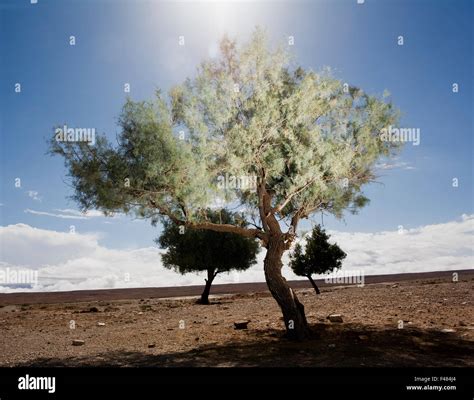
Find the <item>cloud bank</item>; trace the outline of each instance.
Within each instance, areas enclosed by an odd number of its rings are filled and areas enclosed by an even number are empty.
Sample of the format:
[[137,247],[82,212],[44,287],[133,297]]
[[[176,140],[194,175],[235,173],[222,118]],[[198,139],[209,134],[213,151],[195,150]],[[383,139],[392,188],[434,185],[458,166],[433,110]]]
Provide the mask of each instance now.
[[[49,291],[141,287],[177,286],[204,284],[204,275],[187,274],[183,276],[163,267],[161,260],[162,250],[152,247],[133,249],[111,249],[100,245],[100,235],[95,233],[84,234],[59,232],[35,228],[23,223],[0,227],[0,273],[13,270],[31,269],[38,272],[38,280],[27,285],[18,286],[18,282],[6,281],[0,282],[0,292],[27,291]],[[474,215],[464,215],[458,220],[440,224],[428,225],[400,232],[396,230],[372,233],[329,231],[333,238],[348,255],[341,270],[362,270],[365,275],[442,270],[456,270],[473,268],[474,262]],[[264,281],[263,266],[264,250],[258,255],[258,263],[246,272],[219,275],[215,283],[252,282]],[[287,266],[288,252],[284,259],[284,274],[287,279],[298,279]]]

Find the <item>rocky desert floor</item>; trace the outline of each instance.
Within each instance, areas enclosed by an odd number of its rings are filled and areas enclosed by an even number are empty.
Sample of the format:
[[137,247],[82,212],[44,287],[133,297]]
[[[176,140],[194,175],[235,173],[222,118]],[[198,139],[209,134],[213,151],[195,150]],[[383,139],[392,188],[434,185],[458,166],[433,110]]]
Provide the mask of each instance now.
[[[447,277],[370,284],[363,287],[351,286],[324,287],[318,297],[312,289],[296,289],[297,294],[305,306],[306,313],[315,338],[300,344],[286,340],[280,309],[268,292],[250,293],[212,296],[212,305],[198,305],[195,298],[151,299],[75,302],[56,304],[36,304],[0,305],[0,366],[154,366],[158,367],[207,366],[213,367],[254,366],[286,367],[290,366],[341,367],[399,367],[474,366],[474,275],[470,275],[453,283]],[[343,323],[335,323],[326,318],[331,314],[341,314]],[[249,321],[247,329],[235,329],[234,322]]]

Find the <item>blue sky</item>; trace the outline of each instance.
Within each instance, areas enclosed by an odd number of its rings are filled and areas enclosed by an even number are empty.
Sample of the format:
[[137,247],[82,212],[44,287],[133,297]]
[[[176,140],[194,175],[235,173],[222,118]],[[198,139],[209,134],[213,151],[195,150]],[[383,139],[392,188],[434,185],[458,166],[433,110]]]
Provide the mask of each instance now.
[[[330,65],[336,77],[362,88],[369,93],[382,93],[386,88],[392,95],[393,101],[402,113],[401,126],[421,129],[420,146],[407,145],[391,168],[380,169],[379,183],[366,187],[365,192],[372,202],[359,215],[346,217],[344,222],[325,217],[326,228],[349,232],[372,232],[397,229],[399,225],[409,228],[452,221],[473,211],[473,98],[473,2],[466,0],[409,1],[367,0],[359,6],[356,0],[344,0],[304,2],[220,2],[68,1],[40,0],[32,6],[29,0],[0,1],[0,106],[1,149],[0,226],[22,223],[41,229],[67,232],[72,224],[79,233],[94,232],[100,234],[100,242],[110,248],[137,248],[151,246],[159,231],[146,222],[124,217],[109,219],[92,216],[86,219],[64,218],[75,215],[60,210],[78,208],[67,198],[72,192],[67,185],[62,160],[46,156],[46,141],[57,124],[94,128],[112,138],[118,133],[116,121],[126,96],[122,85],[130,82],[132,99],[139,100],[151,98],[156,88],[166,89],[193,74],[200,60],[213,54],[217,42],[225,32],[239,40],[246,40],[256,24],[265,27],[273,42],[286,41],[288,36],[294,36],[295,44],[292,48],[300,65],[316,70]],[[459,83],[459,93],[452,93],[452,83]],[[21,188],[14,188],[14,178],[21,178]],[[76,36],[76,46],[69,46],[70,35]],[[404,46],[397,45],[398,35],[404,35]],[[178,46],[178,38],[185,36],[185,47]],[[21,93],[15,93],[15,83],[21,83]],[[452,180],[457,177],[460,185],[453,189]]]

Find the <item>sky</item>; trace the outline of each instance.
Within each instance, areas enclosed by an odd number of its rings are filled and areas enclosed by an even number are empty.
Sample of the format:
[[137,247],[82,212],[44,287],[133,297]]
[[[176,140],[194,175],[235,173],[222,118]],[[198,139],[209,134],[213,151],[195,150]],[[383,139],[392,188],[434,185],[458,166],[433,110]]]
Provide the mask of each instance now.
[[[148,222],[121,215],[109,219],[93,210],[84,216],[68,197],[72,195],[62,160],[47,155],[47,140],[58,125],[92,128],[113,140],[118,133],[117,118],[127,95],[136,100],[151,99],[156,89],[166,90],[194,74],[200,61],[216,54],[218,40],[226,33],[240,42],[246,41],[256,26],[264,27],[273,43],[288,43],[288,36],[294,37],[293,52],[298,64],[317,71],[328,65],[337,78],[375,94],[388,90],[402,115],[401,126],[420,130],[420,144],[407,143],[396,159],[379,161],[377,182],[363,189],[372,202],[357,215],[346,215],[341,221],[324,215],[324,225],[349,255],[343,268],[363,268],[367,274],[462,268],[473,268],[473,131],[473,1],[432,0],[366,0],[360,5],[357,0],[200,2],[196,1],[98,1],[42,0],[0,0],[0,268],[34,268],[44,277],[35,290],[140,286],[162,286],[200,283],[203,277],[178,275],[161,267],[160,253],[153,241],[159,234],[161,227],[152,227]],[[263,280],[261,261],[246,275],[224,277],[231,281]],[[184,36],[185,46],[179,46],[179,36]],[[124,84],[130,84],[130,93],[124,93]],[[313,223],[322,222],[319,214],[314,216]],[[0,291],[11,290],[0,282]],[[453,93],[453,84],[458,84],[458,91]]]

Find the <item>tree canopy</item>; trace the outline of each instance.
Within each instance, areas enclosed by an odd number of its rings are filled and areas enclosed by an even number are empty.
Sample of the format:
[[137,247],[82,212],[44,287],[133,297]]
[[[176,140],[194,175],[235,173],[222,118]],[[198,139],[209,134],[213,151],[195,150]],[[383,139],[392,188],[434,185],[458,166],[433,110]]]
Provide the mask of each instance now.
[[294,250],[290,256],[290,267],[296,275],[307,277],[315,289],[318,294],[319,290],[311,277],[314,274],[324,274],[339,269],[342,265],[342,260],[346,257],[346,253],[335,243],[329,243],[330,236],[326,232],[319,224],[313,228],[310,235],[306,240],[304,251],[300,243],[297,243]]
[[[149,101],[126,101],[119,119],[120,132],[115,146],[104,136],[97,137],[95,145],[51,140],[51,152],[63,156],[75,191],[74,198],[83,209],[100,209],[106,213],[125,212],[148,218],[154,223],[164,218],[193,229],[207,229],[259,238],[268,250],[264,266],[265,274],[270,290],[282,309],[287,330],[295,322],[294,334],[299,337],[307,336],[307,326],[302,306],[281,275],[281,257],[294,241],[299,221],[320,210],[341,217],[344,210],[355,212],[369,201],[362,193],[362,186],[375,178],[374,167],[380,157],[390,156],[400,143],[383,140],[383,129],[397,125],[398,113],[387,98],[370,95],[359,89],[333,77],[329,70],[317,72],[297,66],[286,46],[271,46],[263,30],[257,28],[248,44],[240,45],[226,37],[221,41],[219,57],[202,61],[195,76],[173,87],[167,96],[158,90],[154,99]],[[212,222],[205,210],[217,201],[239,203],[246,212],[260,220],[252,227]],[[255,177],[256,185],[229,189],[221,186],[219,177],[227,175],[242,177]]]
[[[368,202],[361,192],[362,185],[374,178],[373,165],[382,156],[388,156],[398,143],[381,140],[381,129],[396,124],[397,114],[391,104],[336,79],[326,70],[319,73],[292,66],[290,55],[282,46],[270,51],[264,31],[257,29],[249,43],[239,49],[234,41],[224,38],[220,44],[221,58],[203,61],[194,78],[172,88],[168,99],[158,90],[154,100],[136,102],[128,99],[119,118],[121,130],[115,147],[102,135],[94,147],[84,143],[50,141],[52,152],[64,156],[75,190],[75,198],[84,209],[95,208],[108,212],[125,211],[155,220],[162,214],[182,224],[196,224],[207,220],[205,210],[215,199],[238,200],[250,207],[262,208],[261,191],[250,188],[223,190],[217,186],[218,177],[228,174],[238,177],[257,176],[259,185],[267,194],[266,207],[270,213],[282,217],[294,217],[293,225],[313,212],[323,210],[341,216],[344,209],[355,210]],[[265,237],[268,221],[264,218],[260,232],[252,231],[252,235]]]
[[[255,263],[259,248],[258,242],[253,238],[246,237],[233,233],[221,233],[209,230],[195,229],[185,229],[168,220],[164,222],[164,229],[157,242],[161,247],[166,249],[166,253],[162,255],[164,266],[183,274],[191,272],[207,272],[206,286],[200,303],[207,304],[210,287],[217,274],[233,270],[238,271],[246,270]],[[232,213],[227,210],[207,210],[209,220],[215,223],[219,223],[246,226],[246,222],[240,213]]]

